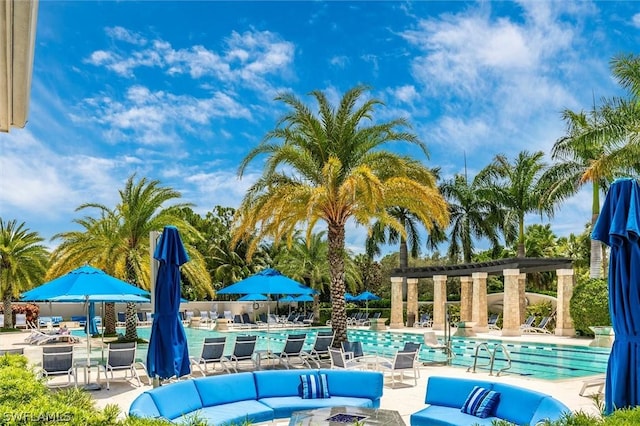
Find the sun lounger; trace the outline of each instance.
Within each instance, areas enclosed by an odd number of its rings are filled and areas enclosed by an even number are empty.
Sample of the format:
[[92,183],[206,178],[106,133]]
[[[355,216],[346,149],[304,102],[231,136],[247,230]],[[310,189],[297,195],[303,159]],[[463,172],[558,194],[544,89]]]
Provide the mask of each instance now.
[[224,350],[226,341],[226,337],[214,337],[210,338],[205,338],[200,357],[191,357],[190,360],[191,364],[199,369],[202,375],[205,376],[208,372],[208,366],[212,365],[212,372],[215,372],[216,363],[220,365],[222,370],[223,370],[230,374],[229,368],[225,365]]
[[597,387],[596,394],[602,393],[604,389],[606,377],[605,375],[601,375],[584,381],[581,389],[579,393],[580,396],[585,396],[585,393],[588,388]]
[[490,331],[491,330],[500,330],[500,328],[497,324],[497,323],[499,319],[499,314],[492,314],[489,319],[487,324]]
[[318,331],[315,339],[314,344],[311,350],[307,352],[303,352],[303,355],[306,357],[307,361],[313,361],[319,369],[321,366],[321,362],[323,358],[330,358],[329,349],[333,343],[334,335],[334,331]]
[[414,386],[417,386],[417,379],[419,376],[419,372],[417,366],[417,349],[406,351],[397,351],[392,361],[383,362],[378,364],[378,368],[385,374],[390,374],[392,381],[392,387],[395,387],[396,381],[396,377],[399,377],[399,382],[402,384],[405,378],[405,373],[409,371],[413,371]]
[[227,357],[223,358],[225,362],[234,363],[231,367],[237,374],[239,363],[243,361],[249,361],[252,363],[252,367],[255,368],[256,366],[254,358],[254,351],[257,339],[257,336],[237,336],[236,339],[233,352],[227,359]]
[[68,380],[66,386],[72,385],[71,378],[74,377],[74,382],[77,386],[77,380],[73,371],[73,346],[52,346],[50,347],[43,347],[43,353],[42,364],[39,374],[47,378],[57,375],[67,375]]
[[292,360],[296,358],[300,360],[300,364],[310,368],[310,366],[303,353],[303,348],[307,334],[288,334],[282,352],[273,353],[273,357],[278,358],[279,363],[284,365],[288,369],[293,366]]
[[551,334],[551,331],[547,329],[548,326],[551,319],[551,317],[543,317],[537,326],[531,326],[522,328],[522,332],[525,333]]

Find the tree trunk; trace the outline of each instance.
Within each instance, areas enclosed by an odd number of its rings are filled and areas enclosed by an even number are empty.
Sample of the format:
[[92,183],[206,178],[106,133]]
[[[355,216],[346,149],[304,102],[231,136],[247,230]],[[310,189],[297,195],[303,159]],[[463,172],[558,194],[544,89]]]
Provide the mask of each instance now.
[[335,334],[333,345],[340,348],[342,342],[347,341],[347,322],[345,298],[345,290],[344,257],[345,235],[344,224],[330,223],[328,227],[328,257],[330,272],[332,307],[332,328]]
[[12,328],[14,327],[13,323],[12,306],[12,301],[10,296],[8,296],[3,299],[4,327],[7,328]]
[[[599,278],[603,277],[602,270],[603,253],[602,246],[602,242],[592,239],[590,245],[590,278]],[[592,191],[593,191],[592,198],[592,212],[591,229],[593,229],[598,218],[600,209],[599,202],[599,188],[597,182],[593,182]]]
[[525,257],[525,246],[524,225],[524,217],[521,217],[519,221],[519,232],[517,250],[517,258],[521,258]]
[[116,321],[115,304],[111,302],[105,304],[105,312],[104,325],[105,329],[104,331],[105,335],[116,335]]
[[[408,268],[408,252],[407,243],[405,238],[401,237],[399,251],[399,258],[400,268]],[[407,300],[407,281],[406,277],[403,277],[402,290],[402,300],[405,301]]]
[[136,310],[136,303],[127,303],[126,308],[126,323],[125,340],[138,340],[137,329],[137,324],[138,320]]

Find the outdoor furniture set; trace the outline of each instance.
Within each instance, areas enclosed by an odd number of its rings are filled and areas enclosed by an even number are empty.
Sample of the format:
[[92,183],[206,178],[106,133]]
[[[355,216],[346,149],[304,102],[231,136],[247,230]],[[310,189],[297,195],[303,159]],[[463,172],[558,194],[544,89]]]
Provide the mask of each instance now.
[[383,391],[383,376],[380,372],[321,369],[306,369],[304,370],[277,370],[246,372],[236,374],[211,376],[177,382],[147,391],[136,398],[130,407],[129,415],[150,418],[164,418],[175,422],[186,421],[192,417],[212,422],[218,425],[239,424],[248,420],[256,423],[291,417],[292,412],[326,407],[349,406],[378,408]]
[[494,420],[505,420],[518,425],[535,425],[545,420],[554,421],[560,419],[563,413],[571,411],[564,404],[548,395],[535,391],[503,383],[457,378],[433,376],[428,378],[425,402],[430,405],[410,416],[410,426],[442,425],[491,425]]

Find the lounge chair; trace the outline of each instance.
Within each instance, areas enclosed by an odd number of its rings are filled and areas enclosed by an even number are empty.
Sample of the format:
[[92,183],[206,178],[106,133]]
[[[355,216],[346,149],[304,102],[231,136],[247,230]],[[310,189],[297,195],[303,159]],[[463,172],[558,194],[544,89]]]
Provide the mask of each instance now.
[[363,348],[361,342],[357,341],[352,342],[346,341],[341,343],[342,351],[344,352],[347,359],[356,358],[364,356]]
[[117,312],[117,316],[116,327],[125,327],[126,325],[126,316],[124,312]]
[[307,361],[314,361],[319,369],[321,365],[321,360],[325,357],[330,358],[329,349],[333,343],[334,335],[334,331],[318,331],[312,349],[308,352],[303,352],[304,356],[306,357]]
[[191,366],[192,365],[198,368],[204,377],[208,371],[208,365],[212,365],[212,372],[215,372],[215,365],[218,363],[225,372],[230,373],[229,368],[225,365],[224,354],[223,356],[226,341],[226,337],[215,337],[211,338],[205,338],[202,349],[201,356],[199,357],[190,357]]
[[430,315],[426,313],[425,313],[421,315],[419,320],[415,322],[413,326],[416,327],[432,327],[433,322],[431,319]]
[[224,361],[235,364],[231,366],[235,372],[238,372],[239,363],[243,361],[251,361],[253,368],[257,368],[254,357],[254,352],[257,339],[257,336],[237,336],[236,339],[233,352],[228,358],[224,356]]
[[331,368],[336,369],[364,369],[364,364],[360,363],[355,359],[347,359],[344,352],[342,350],[334,348],[329,348],[329,352],[331,361]]
[[585,393],[588,388],[596,387],[597,389],[595,393],[587,396],[591,397],[591,396],[603,393],[606,379],[606,375],[599,375],[592,378],[584,381],[581,389],[579,393],[580,396],[585,396]]
[[300,360],[301,365],[311,368],[303,353],[303,348],[306,338],[306,334],[288,334],[285,343],[283,350],[272,354],[274,358],[278,359],[279,363],[284,365],[288,369],[293,366],[292,360],[296,358]]
[[405,373],[409,371],[413,371],[414,386],[417,386],[417,379],[419,376],[419,372],[417,366],[417,350],[407,351],[403,351],[397,351],[392,361],[383,362],[378,364],[378,367],[384,374],[389,373],[392,380],[392,387],[395,387],[396,381],[396,377],[399,377],[399,382],[403,384],[405,377]]
[[376,320],[380,318],[381,317],[381,313],[380,312],[376,312],[369,318],[363,321],[361,325],[365,326],[369,325],[369,327],[372,323],[372,320]]
[[532,333],[547,334],[551,334],[551,331],[547,329],[548,326],[551,319],[551,317],[543,317],[537,326],[532,326],[523,328],[522,331],[524,333]]
[[243,326],[248,328],[257,327],[257,324],[251,320],[248,313],[244,313],[241,315]]
[[31,330],[30,335],[25,338],[25,342],[37,345],[41,345],[64,342],[73,344],[74,343],[79,343],[80,339],[76,336],[74,336],[67,332],[66,333],[58,331],[48,332],[46,333],[39,330]]
[[137,346],[137,342],[127,342],[125,343],[113,342],[108,345],[107,358],[104,365],[98,367],[104,371],[108,391],[110,388],[110,381],[108,373],[111,375],[111,380],[115,379],[113,375],[114,371],[124,371],[125,373],[124,379],[129,380],[126,372],[131,372],[131,376],[137,380],[137,386],[141,386],[140,378],[136,370],[138,368],[143,368],[146,375],[146,368],[143,363],[135,361]]
[[72,385],[71,378],[74,377],[74,383],[77,387],[77,379],[74,374],[73,369],[74,360],[73,359],[73,346],[52,346],[50,347],[44,347],[43,352],[42,365],[39,374],[44,377],[49,378],[50,376],[63,375],[67,375],[68,380],[66,386]]
[[520,327],[523,332],[525,332],[525,329],[531,328],[532,327],[534,322],[535,322],[535,316],[531,315],[533,316],[529,316],[526,320]]
[[489,330],[500,330],[500,328],[497,324],[499,319],[499,314],[492,314],[489,318],[487,323]]
[[23,355],[24,353],[24,348],[11,348],[9,349],[0,349],[0,356],[2,356],[6,354],[16,354]]
[[232,315],[231,311],[224,311],[223,313],[223,317],[230,323],[232,323],[234,319],[233,315]]
[[14,326],[16,328],[23,328],[28,329],[26,328],[31,328],[27,322],[26,315],[27,314],[16,314],[16,320]]
[[191,322],[192,317],[194,316],[194,312],[192,311],[185,311],[184,313],[184,317],[183,324],[185,325],[189,325]]

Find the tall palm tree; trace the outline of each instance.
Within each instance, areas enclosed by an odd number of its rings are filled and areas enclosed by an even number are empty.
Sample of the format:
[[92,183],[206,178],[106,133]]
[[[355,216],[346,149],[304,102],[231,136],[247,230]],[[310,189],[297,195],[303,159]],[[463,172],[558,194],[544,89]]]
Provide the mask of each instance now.
[[526,214],[535,212],[552,216],[555,199],[543,195],[548,194],[549,182],[543,178],[546,165],[543,161],[544,153],[540,151],[532,153],[522,150],[511,164],[505,155],[497,155],[492,162],[477,175],[481,189],[479,194],[486,199],[492,200],[498,205],[506,209],[504,224],[517,223],[518,231],[517,236],[517,257],[525,257],[525,231],[524,219]]
[[444,182],[441,186],[441,191],[448,201],[451,220],[449,239],[448,257],[452,260],[457,261],[462,253],[464,263],[471,263],[474,252],[474,239],[487,238],[495,249],[499,246],[498,229],[502,229],[509,237],[513,237],[513,228],[505,228],[504,211],[489,199],[481,197],[480,181],[477,175],[470,183],[467,178],[466,174],[456,174],[452,180]]
[[[182,195],[173,189],[161,186],[159,181],[143,178],[137,181],[133,174],[127,181],[124,189],[119,191],[120,199],[116,207],[111,209],[104,205],[95,203],[82,204],[75,210],[96,209],[100,213],[98,218],[87,217],[74,221],[82,226],[85,230],[60,233],[53,237],[63,241],[54,252],[52,264],[47,275],[51,277],[56,277],[84,263],[89,263],[116,277],[145,289],[150,289],[150,261],[149,256],[150,232],[163,229],[165,225],[174,225],[179,228],[190,260],[181,269],[184,279],[202,292],[213,295],[210,279],[203,256],[190,244],[194,239],[199,238],[199,234],[183,217],[179,210],[188,204],[177,204],[164,208],[166,203],[178,198]],[[137,339],[135,304],[127,304],[125,339]]]
[[291,109],[279,121],[276,128],[268,133],[262,143],[248,154],[238,169],[241,177],[251,161],[261,154],[268,154],[262,175],[246,194],[238,211],[238,221],[235,230],[236,239],[253,237],[249,255],[264,237],[270,236],[276,241],[292,237],[298,224],[306,224],[309,235],[319,221],[326,222],[328,230],[328,258],[331,281],[332,311],[332,324],[336,337],[336,344],[346,340],[345,279],[345,227],[348,220],[369,227],[371,221],[378,220],[385,226],[391,226],[401,233],[405,233],[401,223],[388,214],[387,208],[395,206],[404,207],[414,212],[425,223],[431,223],[431,219],[443,226],[448,222],[446,203],[433,183],[431,172],[416,160],[383,150],[382,146],[390,142],[406,142],[414,144],[426,151],[425,145],[413,134],[404,130],[409,125],[403,118],[381,123],[372,123],[374,110],[382,102],[375,99],[362,99],[367,87],[359,86],[346,91],[337,108],[331,105],[323,92],[317,90],[311,93],[317,103],[317,113],[292,94],[283,94],[275,98]]
[[12,299],[18,297],[23,292],[43,283],[46,271],[49,254],[45,246],[39,243],[45,240],[37,233],[29,230],[24,223],[18,224],[15,220],[5,221],[0,217],[0,290],[3,301],[4,323],[6,328],[13,328],[12,305]]

